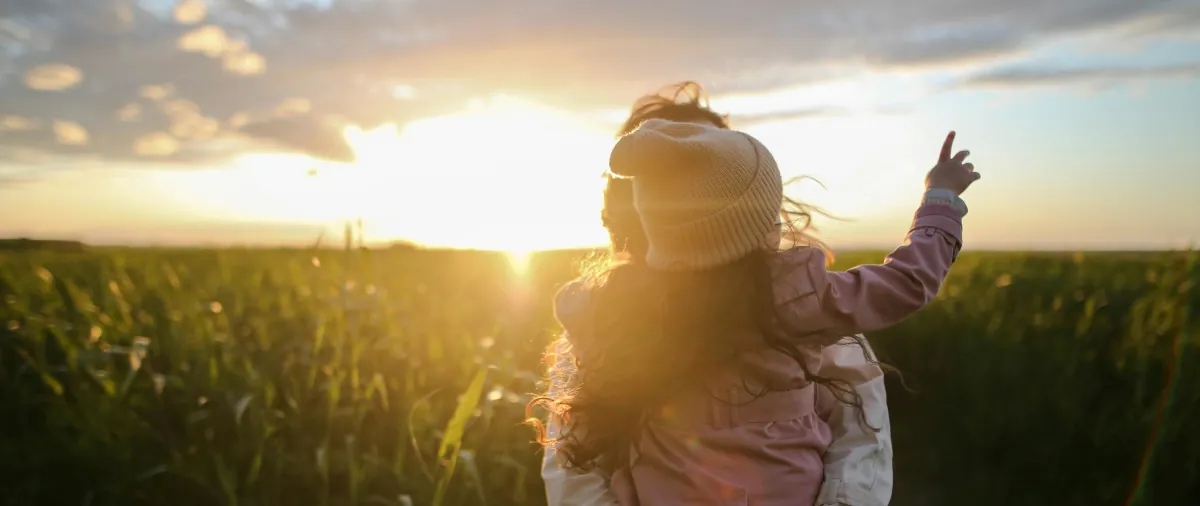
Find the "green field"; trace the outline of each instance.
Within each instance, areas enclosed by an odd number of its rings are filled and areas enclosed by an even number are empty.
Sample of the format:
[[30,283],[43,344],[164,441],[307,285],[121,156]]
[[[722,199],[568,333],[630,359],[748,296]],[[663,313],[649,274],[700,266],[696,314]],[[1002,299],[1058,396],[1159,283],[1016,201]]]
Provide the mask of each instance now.
[[[580,253],[537,254],[522,274],[501,254],[426,251],[180,250],[113,249],[78,252],[0,252],[0,503],[7,505],[518,505],[543,503],[537,452],[528,429],[520,425],[526,401],[541,377],[540,352],[558,330],[548,310],[554,289],[573,275]],[[1186,505],[1200,499],[1200,265],[1184,253],[1057,254],[965,253],[935,304],[896,328],[870,336],[883,359],[901,369],[910,392],[894,377],[889,387],[896,455],[896,505]],[[882,254],[840,255],[837,268],[882,260]]]

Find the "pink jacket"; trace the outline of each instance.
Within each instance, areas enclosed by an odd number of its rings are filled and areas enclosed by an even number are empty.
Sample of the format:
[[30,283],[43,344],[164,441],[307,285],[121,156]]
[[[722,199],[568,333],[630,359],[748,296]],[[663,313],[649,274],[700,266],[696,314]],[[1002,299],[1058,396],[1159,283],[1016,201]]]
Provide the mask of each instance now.
[[[824,348],[820,376],[847,381],[860,396],[867,424],[862,423],[855,408],[838,402],[829,387],[817,386],[817,415],[830,427],[831,443],[822,457],[824,476],[816,506],[886,506],[890,501],[893,483],[891,434],[884,375],[869,346],[866,354],[848,338],[838,345]],[[609,485],[610,477],[598,470],[583,472],[566,469],[552,445],[546,449],[542,458],[541,473],[544,482],[548,506],[621,506]],[[566,340],[560,339],[554,347],[550,389],[551,397],[568,388],[573,388],[576,382],[573,358]],[[553,419],[546,424],[550,438],[560,437],[563,427]]]
[[[717,392],[724,392],[724,402],[712,399],[705,388],[682,393],[646,429],[634,461],[611,478],[610,487],[622,506],[670,504],[737,504],[814,506],[824,478],[822,459],[831,442],[830,428],[817,411],[816,392],[793,359],[773,350],[764,350],[741,357],[757,372],[771,392],[756,399],[745,391],[742,377],[717,377]],[[827,272],[824,253],[808,247],[779,253],[772,268],[776,274],[775,296],[781,316],[796,334],[826,337],[828,344],[848,335],[882,329],[900,322],[933,299],[961,247],[961,220],[966,208],[957,198],[930,191],[918,211],[904,245],[892,252],[882,265],[859,266],[846,272]],[[570,336],[573,325],[581,325],[588,294],[577,285],[569,285],[559,296],[555,309]],[[822,369],[822,349],[808,346],[805,357],[810,371]]]

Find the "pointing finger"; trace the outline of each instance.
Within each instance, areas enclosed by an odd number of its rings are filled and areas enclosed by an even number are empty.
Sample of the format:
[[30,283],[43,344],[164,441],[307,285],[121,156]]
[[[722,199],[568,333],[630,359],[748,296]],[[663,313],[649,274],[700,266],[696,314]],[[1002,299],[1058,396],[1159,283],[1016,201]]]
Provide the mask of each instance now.
[[939,162],[943,162],[950,159],[950,154],[952,150],[955,137],[956,133],[954,131],[950,131],[947,136],[942,147],[939,158]]

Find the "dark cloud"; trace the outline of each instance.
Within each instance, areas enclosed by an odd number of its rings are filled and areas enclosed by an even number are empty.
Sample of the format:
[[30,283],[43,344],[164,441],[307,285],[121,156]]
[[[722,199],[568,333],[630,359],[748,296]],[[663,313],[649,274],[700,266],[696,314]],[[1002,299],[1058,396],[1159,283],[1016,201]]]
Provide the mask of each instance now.
[[[712,92],[757,89],[819,78],[826,63],[864,62],[877,67],[965,64],[1013,53],[1048,36],[1146,19],[1165,20],[1175,13],[1196,13],[1188,0],[1016,0],[1007,2],[946,0],[834,2],[811,0],[765,0],[751,4],[710,0],[641,1],[455,0],[213,0],[176,7],[163,0],[7,0],[0,9],[0,113],[0,145],[74,156],[91,155],[117,161],[193,162],[224,158],[263,142],[341,161],[351,155],[337,128],[349,122],[367,127],[450,111],[475,95],[500,92],[533,94],[550,105],[577,108],[619,106],[665,82],[694,79],[713,84]],[[0,149],[0,161],[31,163],[7,158]]]
[[309,116],[299,118],[278,118],[248,125],[242,131],[283,148],[304,153],[317,158],[343,162],[353,161],[353,153],[349,147],[341,138],[341,125],[328,121],[323,121]]
[[1007,26],[987,23],[976,25],[965,25],[954,30],[935,31],[922,37],[915,37],[905,43],[882,47],[869,56],[869,60],[878,66],[891,67],[903,67],[967,63],[1000,57],[1020,49],[1026,42],[1026,34]]
[[1200,61],[1182,64],[1151,66],[1104,66],[1069,68],[1057,67],[1014,67],[997,69],[973,75],[959,82],[955,86],[961,88],[1004,88],[1084,84],[1091,85],[1106,85],[1122,81],[1182,77],[1200,77]]
[[1131,31],[1131,35],[1145,37],[1180,36],[1195,38],[1200,28],[1200,3],[1193,2],[1188,5],[1182,5],[1177,8],[1155,15],[1147,16],[1142,22],[1135,25]]

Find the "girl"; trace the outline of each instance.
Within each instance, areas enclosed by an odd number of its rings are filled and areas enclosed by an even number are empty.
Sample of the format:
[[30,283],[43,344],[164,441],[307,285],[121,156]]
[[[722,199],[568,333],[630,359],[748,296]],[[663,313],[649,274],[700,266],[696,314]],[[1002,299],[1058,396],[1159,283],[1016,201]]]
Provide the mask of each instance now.
[[[860,419],[853,406],[838,401],[839,392],[820,384],[816,390],[818,415],[829,426],[832,442],[823,457],[825,474],[818,500],[820,506],[884,506],[890,501],[892,487],[890,431],[882,366],[854,346],[833,346],[824,349],[819,374],[833,381],[843,381],[859,396],[865,421]],[[703,89],[693,81],[668,86],[635,102],[632,111],[617,136],[629,134],[647,119],[655,118],[709,124],[721,128],[729,128],[725,117],[708,108]],[[544,451],[542,470],[549,506],[616,506],[617,502],[608,486],[608,478],[596,471],[581,473],[564,469],[552,444]],[[633,203],[631,180],[607,177],[601,221],[609,233],[614,256],[623,256],[630,262],[644,263],[646,239]],[[550,347],[548,358],[553,365],[548,396],[553,398],[574,386],[573,359],[565,339],[561,338]],[[561,432],[561,427],[552,421],[546,428],[546,436],[554,440]],[[858,340],[866,351],[870,349],[865,337],[860,335],[844,340],[849,345]],[[806,213],[795,216],[803,229],[808,228],[810,215]]]
[[927,177],[928,190],[905,245],[894,251],[883,265],[862,266],[845,273],[828,273],[823,249],[809,246],[777,252],[781,237],[782,179],[768,149],[748,134],[700,124],[650,120],[617,142],[609,158],[612,173],[634,180],[634,201],[648,241],[644,264],[621,264],[601,278],[569,284],[556,298],[556,312],[569,337],[579,372],[578,389],[544,401],[551,409],[551,416],[569,427],[556,444],[569,469],[597,469],[612,476],[610,487],[621,504],[815,504],[822,479],[821,456],[829,445],[829,428],[816,416],[814,383],[829,382],[817,375],[822,349],[846,335],[883,328],[898,322],[931,300],[961,247],[961,220],[966,208],[956,196],[978,178],[962,152],[950,158],[953,134],[946,139],[941,159]]

